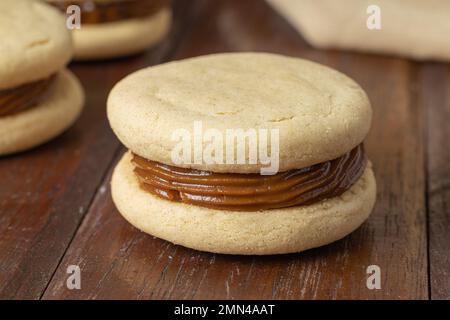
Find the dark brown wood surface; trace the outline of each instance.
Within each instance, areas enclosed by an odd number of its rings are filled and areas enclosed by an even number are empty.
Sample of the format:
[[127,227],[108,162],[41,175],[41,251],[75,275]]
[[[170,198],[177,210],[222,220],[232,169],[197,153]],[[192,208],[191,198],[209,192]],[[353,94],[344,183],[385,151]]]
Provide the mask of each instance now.
[[427,163],[426,172],[427,178],[428,222],[430,286],[431,299],[449,299],[450,295],[450,179],[450,66],[433,63],[428,63],[422,67],[420,74],[419,91],[420,89],[420,105],[424,108],[427,121],[427,129],[425,133]]
[[[75,126],[54,141],[28,152],[0,159],[0,298],[55,299],[186,299],[424,299],[450,299],[449,267],[450,155],[450,66],[442,63],[418,63],[399,58],[339,51],[322,51],[311,48],[290,26],[263,1],[199,0],[186,2],[182,0],[176,3],[176,24],[167,40],[146,53],[135,57],[100,63],[74,63],[70,67],[82,81],[87,97],[85,112]],[[125,221],[116,210],[111,200],[109,182],[112,168],[124,150],[109,128],[105,112],[105,101],[110,88],[125,75],[144,66],[181,58],[223,51],[267,51],[311,59],[345,72],[363,86],[370,98],[374,109],[373,127],[365,145],[375,170],[378,186],[376,206],[369,220],[349,237],[330,245],[298,254],[261,257],[226,256],[199,252],[173,245],[140,232]],[[81,270],[81,290],[69,290],[66,286],[68,265],[78,265]],[[381,290],[369,290],[366,286],[368,265],[378,265],[381,270]]]

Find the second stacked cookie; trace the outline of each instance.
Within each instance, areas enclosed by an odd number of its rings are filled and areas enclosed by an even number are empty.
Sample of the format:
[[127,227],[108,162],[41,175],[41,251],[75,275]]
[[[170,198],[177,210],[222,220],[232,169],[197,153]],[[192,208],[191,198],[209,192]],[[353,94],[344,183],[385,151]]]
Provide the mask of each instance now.
[[170,29],[171,21],[171,0],[47,0],[47,2],[58,8],[65,13],[69,5],[78,5],[81,12],[81,29],[74,30],[75,60],[108,59],[137,53],[155,44],[163,38]]

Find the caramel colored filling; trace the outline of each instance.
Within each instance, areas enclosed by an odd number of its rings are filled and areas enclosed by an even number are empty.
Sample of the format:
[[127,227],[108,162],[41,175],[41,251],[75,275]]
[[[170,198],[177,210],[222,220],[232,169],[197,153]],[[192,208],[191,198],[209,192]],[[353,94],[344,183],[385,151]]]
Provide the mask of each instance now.
[[81,24],[95,24],[113,22],[119,21],[132,18],[140,18],[149,16],[170,5],[170,0],[139,0],[117,1],[98,2],[94,0],[47,0],[47,2],[56,7],[65,13],[68,6],[73,5],[78,5],[81,10]]
[[184,203],[216,209],[239,211],[254,211],[312,204],[324,199],[339,196],[351,187],[363,173],[366,161],[362,143],[341,157],[305,168],[292,170],[269,176],[254,174],[219,173],[174,167],[156,162],[134,155],[132,161],[135,166],[135,172],[143,189],[164,199]]
[[31,108],[37,104],[40,100],[44,93],[46,92],[54,78],[52,75],[51,77],[41,80],[23,85],[13,89],[4,90],[0,90],[0,117],[9,116],[26,110]]

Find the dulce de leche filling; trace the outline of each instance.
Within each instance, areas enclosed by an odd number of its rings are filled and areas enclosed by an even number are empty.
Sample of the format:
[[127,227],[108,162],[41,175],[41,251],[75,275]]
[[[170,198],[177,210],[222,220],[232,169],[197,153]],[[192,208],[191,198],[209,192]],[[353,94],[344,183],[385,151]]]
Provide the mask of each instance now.
[[143,0],[101,1],[103,2],[92,0],[47,0],[47,2],[56,7],[65,13],[68,6],[73,5],[77,5],[80,7],[82,24],[95,24],[113,22],[127,19],[147,17],[170,5],[170,0]]
[[135,166],[134,170],[139,180],[141,188],[164,199],[184,203],[216,209],[239,211],[254,211],[312,204],[324,199],[339,196],[351,187],[359,178],[365,169],[366,161],[363,145],[361,144],[339,158],[321,163],[305,168],[292,170],[269,176],[252,174],[219,173],[174,167],[149,160],[134,154],[132,162]]
[[26,110],[31,108],[37,104],[43,95],[49,87],[55,76],[50,76],[48,78],[23,85],[16,88],[4,90],[0,90],[0,117],[9,116]]

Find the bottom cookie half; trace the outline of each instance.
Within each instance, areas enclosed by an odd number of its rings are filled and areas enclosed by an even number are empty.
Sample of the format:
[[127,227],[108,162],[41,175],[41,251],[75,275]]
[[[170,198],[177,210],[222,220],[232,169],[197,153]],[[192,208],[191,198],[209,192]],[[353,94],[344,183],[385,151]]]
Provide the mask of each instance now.
[[131,161],[131,153],[126,153],[120,161],[114,171],[111,184],[113,200],[121,214],[132,224],[139,229],[152,235],[183,246],[203,251],[228,254],[259,255],[277,254],[297,252],[320,246],[339,240],[359,227],[368,217],[374,205],[376,194],[376,183],[370,164],[368,165],[360,179],[347,191],[340,196],[322,201],[312,205],[253,212],[222,211],[163,200],[141,189],[134,173]]
[[26,150],[46,142],[60,134],[72,125],[79,115],[82,109],[84,102],[84,95],[83,90],[78,80],[69,70],[66,69],[59,72],[51,86],[38,104],[25,111],[14,114],[10,116],[0,117],[0,155],[5,155]]
[[134,54],[144,50],[160,41],[169,31],[171,23],[171,11],[168,9],[163,9],[159,12],[146,18],[138,18],[108,23],[85,25],[79,30],[75,30],[73,34],[75,49],[75,60],[84,60],[107,59]]

